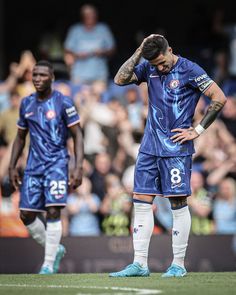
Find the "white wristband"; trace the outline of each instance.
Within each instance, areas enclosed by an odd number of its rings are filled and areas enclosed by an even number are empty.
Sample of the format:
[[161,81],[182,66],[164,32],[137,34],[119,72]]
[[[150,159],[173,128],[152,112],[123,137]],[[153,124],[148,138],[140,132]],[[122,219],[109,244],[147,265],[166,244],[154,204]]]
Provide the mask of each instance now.
[[205,131],[207,129],[203,128],[199,123],[195,128],[196,133],[199,135]]

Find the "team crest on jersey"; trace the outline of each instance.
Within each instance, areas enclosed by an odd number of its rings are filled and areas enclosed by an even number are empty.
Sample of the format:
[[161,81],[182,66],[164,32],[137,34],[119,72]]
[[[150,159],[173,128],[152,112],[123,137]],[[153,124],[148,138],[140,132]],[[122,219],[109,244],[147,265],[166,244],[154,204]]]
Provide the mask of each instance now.
[[51,120],[51,119],[55,118],[56,114],[54,110],[50,110],[48,111],[47,111],[46,115],[47,119]]
[[178,87],[180,82],[178,81],[180,80],[173,79],[175,80],[171,80],[169,84],[169,87],[172,89],[174,89]]

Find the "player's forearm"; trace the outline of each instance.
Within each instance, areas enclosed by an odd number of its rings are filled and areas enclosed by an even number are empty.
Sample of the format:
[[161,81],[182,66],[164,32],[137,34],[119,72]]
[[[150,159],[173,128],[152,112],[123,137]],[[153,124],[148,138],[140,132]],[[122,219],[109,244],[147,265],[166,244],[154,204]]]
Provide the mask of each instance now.
[[116,75],[114,79],[114,82],[119,85],[122,85],[130,83],[133,75],[134,68],[138,63],[140,60],[142,55],[142,51],[140,47],[139,47],[131,57],[121,66]]
[[195,130],[199,135],[213,123],[222,109],[226,102],[226,98],[224,94],[221,89],[220,89],[216,83],[213,83],[213,84],[204,94],[209,97],[212,101],[200,123],[196,126]]
[[224,101],[224,103],[217,101],[212,101],[206,113],[199,124],[196,126],[195,130],[199,135],[209,127],[215,120],[222,109],[225,103]]
[[217,101],[212,101],[205,115],[201,121],[200,123],[203,128],[205,129],[209,127],[214,121],[217,117],[222,108],[223,108],[224,105],[225,104]]
[[75,136],[73,136],[74,140],[74,145],[75,163],[75,169],[81,169],[83,165],[84,152],[83,137],[81,128],[79,127],[77,131],[76,132]]
[[12,149],[10,162],[9,167],[9,169],[14,169],[16,166],[17,162],[23,151],[25,144],[25,140],[18,137],[16,137],[15,141],[14,141]]

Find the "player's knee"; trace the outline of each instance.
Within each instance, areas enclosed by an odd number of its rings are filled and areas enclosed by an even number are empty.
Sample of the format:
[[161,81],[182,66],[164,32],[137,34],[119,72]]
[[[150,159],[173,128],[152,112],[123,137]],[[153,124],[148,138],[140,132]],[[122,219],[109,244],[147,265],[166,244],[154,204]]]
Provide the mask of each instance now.
[[133,200],[137,200],[143,202],[152,203],[155,196],[149,195],[134,194],[133,196]]
[[180,209],[186,206],[187,206],[187,197],[182,196],[184,197],[170,197],[169,200],[171,205],[171,209],[174,210]]
[[51,220],[55,220],[60,218],[60,208],[58,207],[48,207],[47,212],[47,219]]
[[27,211],[22,211],[21,209],[20,214],[20,218],[24,224],[25,226],[26,224],[26,226],[30,224],[34,221],[36,217],[36,213],[35,212]]

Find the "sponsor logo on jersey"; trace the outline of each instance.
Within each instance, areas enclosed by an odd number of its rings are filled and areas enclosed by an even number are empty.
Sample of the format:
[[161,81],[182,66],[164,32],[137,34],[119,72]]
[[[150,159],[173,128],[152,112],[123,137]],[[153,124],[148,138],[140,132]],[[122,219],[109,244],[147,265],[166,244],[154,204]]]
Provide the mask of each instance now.
[[77,112],[75,106],[71,106],[73,107],[68,108],[65,110],[68,117],[71,117],[77,114]]
[[30,113],[25,113],[25,118],[27,118],[33,115],[35,113],[31,112],[28,112]]
[[48,111],[47,111],[46,115],[47,119],[51,120],[51,119],[55,118],[56,114],[54,110],[50,110]]
[[179,80],[173,79],[175,80],[171,80],[169,84],[169,87],[172,89],[174,89],[178,87],[180,83]]

